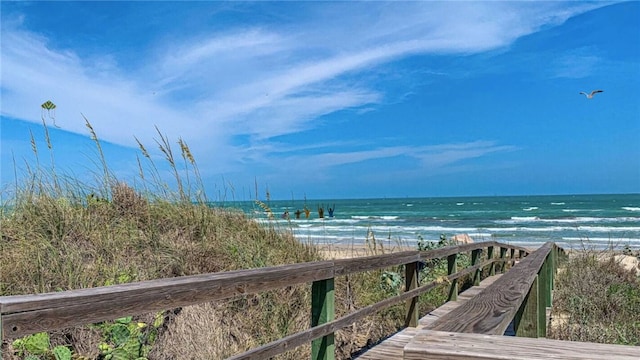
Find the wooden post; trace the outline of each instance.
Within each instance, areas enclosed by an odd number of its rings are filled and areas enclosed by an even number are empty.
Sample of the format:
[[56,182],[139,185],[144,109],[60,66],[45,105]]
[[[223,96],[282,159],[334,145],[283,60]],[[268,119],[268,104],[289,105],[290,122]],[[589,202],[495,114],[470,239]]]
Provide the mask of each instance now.
[[506,256],[507,248],[501,247],[500,248],[500,260],[501,258],[500,267],[500,272],[503,273],[505,272],[506,262]]
[[539,312],[539,306],[538,278],[537,275],[528,293],[525,298],[523,303],[517,312],[514,321],[516,336],[536,338],[538,337],[539,322],[538,310]]
[[[557,270],[557,260],[558,262],[557,251],[558,247],[554,243],[553,249],[550,253],[551,259],[551,289],[554,290],[555,288],[555,277]],[[552,295],[552,299],[553,301],[553,297]]]
[[[447,257],[448,267],[448,276],[457,272],[457,254],[452,254]],[[457,301],[458,291],[458,279],[453,279],[451,283],[448,299],[448,301]]]
[[4,338],[3,340],[2,323],[2,316],[0,313],[0,360],[2,360],[2,345]]
[[510,250],[510,260],[511,258],[510,264],[510,268],[514,266],[515,266],[515,250],[516,249],[512,248]]
[[522,260],[523,259],[525,255],[525,251],[523,250],[519,250],[519,254],[518,256],[519,260]]
[[[482,249],[477,249],[472,251],[471,261],[471,265],[474,266],[480,263],[481,259]],[[477,269],[475,272],[473,280],[473,285],[475,286],[479,286],[481,279],[481,273],[482,269]]]
[[546,292],[545,305],[549,308],[552,304],[552,276],[553,272],[552,261],[552,257],[551,253],[547,255],[542,269],[546,271],[546,277],[545,281],[547,282],[545,290]]
[[538,337],[546,337],[546,308],[551,305],[551,297],[549,273],[549,256],[548,254],[538,274],[539,311],[538,315],[539,317]]
[[[419,286],[418,262],[413,262],[405,265],[405,292],[416,288]],[[419,318],[418,305],[418,297],[416,296],[407,300],[406,309],[405,326],[410,327],[417,327]]]
[[[334,299],[335,301],[334,284],[334,279],[321,280],[313,282],[312,287],[312,306],[311,311],[312,313],[311,326],[314,327],[334,320],[335,316]],[[321,338],[316,339],[312,341],[312,351],[311,355],[312,360],[331,360],[335,359],[335,353],[334,334],[332,333]]]
[[[494,250],[494,246],[490,246],[489,248],[488,246],[488,251],[487,256],[488,260],[492,260],[494,256],[493,257]],[[491,263],[489,271],[489,276],[494,276],[495,274],[495,263]]]

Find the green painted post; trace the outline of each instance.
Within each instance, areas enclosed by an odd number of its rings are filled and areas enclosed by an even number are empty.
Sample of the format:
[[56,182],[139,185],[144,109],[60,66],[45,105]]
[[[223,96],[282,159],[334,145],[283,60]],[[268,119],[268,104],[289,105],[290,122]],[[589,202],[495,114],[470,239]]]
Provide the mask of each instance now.
[[546,337],[546,308],[551,305],[550,290],[549,267],[549,257],[548,255],[539,271],[538,276],[539,310],[538,314],[539,318],[538,337]]
[[516,314],[514,321],[516,336],[522,337],[538,338],[539,318],[538,314],[539,310],[539,306],[538,277],[536,276],[533,283],[520,308]]
[[[551,256],[551,289],[554,290],[555,288],[555,277],[557,270],[557,259],[558,261],[557,254],[557,247],[554,243],[553,249],[550,254]],[[552,299],[553,301],[553,297],[552,295]]]
[[[334,320],[335,316],[335,309],[334,304],[335,300],[334,285],[334,279],[321,280],[313,282],[312,287],[312,313],[311,326],[314,327]],[[335,359],[335,352],[334,333],[321,337],[312,341],[312,351],[311,355],[312,360],[331,360]]]
[[[494,251],[494,246],[490,246],[492,247],[488,247],[488,252],[487,256],[488,260],[492,260],[494,256],[493,257]],[[494,276],[495,274],[495,263],[491,263],[489,272],[489,276]]]
[[501,247],[500,248],[500,257],[501,261],[500,266],[500,272],[503,273],[505,272],[506,262],[506,256],[507,248]]
[[546,285],[547,285],[545,289],[546,291],[545,306],[550,307],[552,303],[552,291],[551,293],[552,287],[552,257],[549,253],[543,264],[543,268],[546,272]]
[[[452,254],[447,257],[448,267],[448,276],[457,272],[457,254]],[[448,301],[457,301],[458,291],[458,279],[454,279],[451,283],[448,299]]]
[[[419,284],[418,267],[418,262],[413,262],[405,265],[405,291],[408,291],[417,288]],[[410,327],[417,327],[418,325],[419,314],[418,309],[418,298],[417,296],[407,300],[406,309],[405,326]]]
[[[471,265],[474,266],[480,263],[482,251],[482,249],[477,249],[472,251],[471,261],[472,261]],[[473,285],[475,286],[479,286],[481,279],[481,273],[482,269],[477,269],[475,272],[473,280]]]

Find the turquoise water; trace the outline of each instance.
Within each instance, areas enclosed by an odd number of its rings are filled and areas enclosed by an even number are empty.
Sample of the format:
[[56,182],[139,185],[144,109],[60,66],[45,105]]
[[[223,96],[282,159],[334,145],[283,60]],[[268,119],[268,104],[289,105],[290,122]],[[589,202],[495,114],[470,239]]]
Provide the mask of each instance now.
[[[567,248],[605,248],[612,245],[621,248],[627,245],[634,249],[640,249],[640,194],[624,194],[620,195],[584,195],[432,198],[307,200],[306,205],[312,211],[308,220],[303,212],[300,219],[296,219],[295,212],[305,206],[305,200],[271,201],[267,203],[274,213],[274,219],[270,219],[262,209],[252,202],[225,203],[224,207],[237,207],[260,223],[293,233],[301,241],[322,244],[361,244],[373,235],[377,240],[395,244],[415,245],[419,238],[437,241],[442,233],[448,237],[458,234],[469,234],[475,241],[492,240],[524,246],[537,246],[547,241],[554,241]],[[325,218],[320,220],[317,209],[320,205],[324,208]],[[334,217],[328,217],[328,207],[335,207]],[[289,220],[280,217],[286,210],[291,214]]]

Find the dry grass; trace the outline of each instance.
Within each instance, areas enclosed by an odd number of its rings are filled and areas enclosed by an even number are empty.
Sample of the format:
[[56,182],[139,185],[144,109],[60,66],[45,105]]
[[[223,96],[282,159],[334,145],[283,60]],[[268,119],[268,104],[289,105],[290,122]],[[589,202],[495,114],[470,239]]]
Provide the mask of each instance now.
[[634,269],[625,269],[615,258],[614,253],[607,251],[585,250],[572,253],[565,267],[558,275],[554,294],[553,317],[564,319],[550,328],[550,337],[554,339],[630,345],[640,345],[640,279]]
[[[322,256],[318,248],[298,242],[292,235],[269,226],[262,226],[242,213],[208,207],[195,161],[186,143],[179,139],[183,165],[173,154],[168,138],[161,134],[157,143],[175,176],[173,189],[161,179],[162,172],[143,145],[139,143],[142,156],[149,164],[145,167],[138,157],[139,175],[136,188],[115,178],[109,170],[96,134],[87,120],[87,127],[98,150],[100,168],[96,173],[97,184],[87,185],[76,179],[55,172],[53,164],[47,167],[35,162],[4,199],[0,212],[0,295],[9,295],[52,292],[153,279],[321,260]],[[310,286],[301,285],[220,302],[169,310],[156,314],[137,314],[133,320],[145,324],[141,349],[149,359],[210,359],[226,357],[308,328],[310,309]],[[341,316],[403,291],[402,271],[396,267],[336,278],[336,317]],[[402,324],[404,309],[400,304],[336,333],[338,359],[351,359],[352,354],[397,330]],[[74,359],[104,359],[105,353],[98,347],[111,346],[109,330],[113,322],[50,332],[51,347],[62,345],[73,349]],[[403,248],[383,246],[372,237],[369,246],[357,255],[374,255]],[[421,297],[421,310],[426,311],[442,302],[443,292]],[[309,358],[310,346],[305,345],[283,354],[280,359]],[[4,339],[1,352],[4,359],[25,359],[28,355],[17,356],[12,347],[12,339]],[[53,162],[53,145],[47,134],[46,143]],[[39,159],[37,143],[32,137],[34,156]],[[440,269],[427,276],[436,276]]]

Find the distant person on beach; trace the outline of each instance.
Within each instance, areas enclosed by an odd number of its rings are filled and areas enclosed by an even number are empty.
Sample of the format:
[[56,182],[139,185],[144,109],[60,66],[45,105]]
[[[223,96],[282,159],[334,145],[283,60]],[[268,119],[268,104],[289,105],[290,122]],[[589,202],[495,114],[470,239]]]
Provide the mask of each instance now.
[[286,211],[282,214],[281,218],[282,216],[282,219],[289,219],[289,213],[290,212]]
[[310,211],[306,206],[306,204],[303,210],[305,212],[305,216],[308,220],[310,216]]
[[300,219],[301,212],[298,208],[295,213],[295,217],[296,219]]
[[319,218],[324,218],[324,210],[322,206],[321,206],[317,208],[319,209],[318,210]]
[[329,217],[331,217],[331,219],[334,215],[335,205],[334,203],[333,208],[332,207],[328,208]]

